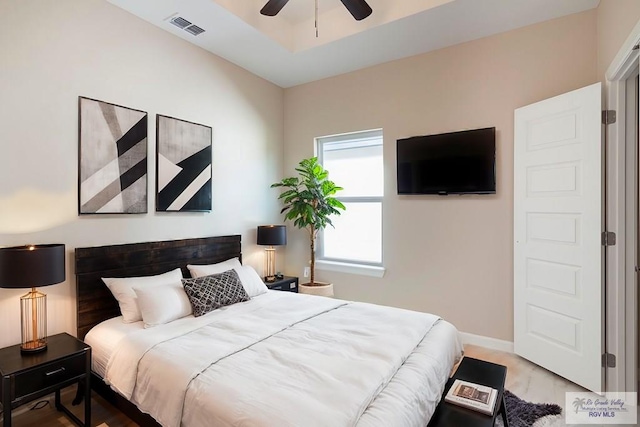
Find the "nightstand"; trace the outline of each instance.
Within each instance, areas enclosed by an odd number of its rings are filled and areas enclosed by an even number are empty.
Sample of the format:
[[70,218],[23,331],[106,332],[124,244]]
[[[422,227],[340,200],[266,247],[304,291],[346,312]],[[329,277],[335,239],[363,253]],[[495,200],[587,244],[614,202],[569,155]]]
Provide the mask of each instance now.
[[298,293],[298,277],[284,276],[283,279],[280,279],[273,282],[264,282],[267,287],[271,290],[277,290],[294,292]]
[[[2,378],[0,385],[4,415],[3,427],[11,427],[11,410],[21,405],[55,392],[55,405],[57,410],[65,413],[72,421],[81,426],[89,426],[91,417],[91,392],[90,383],[91,361],[91,349],[87,344],[65,333],[47,337],[47,349],[39,353],[29,354],[21,354],[19,345],[0,349],[0,374]],[[60,389],[81,381],[84,383],[84,424],[60,402]]]

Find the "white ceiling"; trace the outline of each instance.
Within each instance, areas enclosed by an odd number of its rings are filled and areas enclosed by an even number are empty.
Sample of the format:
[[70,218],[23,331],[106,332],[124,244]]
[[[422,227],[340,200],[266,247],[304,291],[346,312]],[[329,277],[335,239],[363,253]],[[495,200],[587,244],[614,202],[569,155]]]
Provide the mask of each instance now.
[[[290,87],[394,60],[427,52],[597,7],[599,0],[367,0],[375,12],[363,21],[355,21],[339,0],[319,0],[319,38],[315,37],[314,21],[315,0],[291,0],[276,17],[264,17],[258,12],[267,0],[108,0],[108,1],[169,32],[228,60],[282,87]],[[193,36],[169,23],[168,19],[177,14],[206,30],[198,36]]]

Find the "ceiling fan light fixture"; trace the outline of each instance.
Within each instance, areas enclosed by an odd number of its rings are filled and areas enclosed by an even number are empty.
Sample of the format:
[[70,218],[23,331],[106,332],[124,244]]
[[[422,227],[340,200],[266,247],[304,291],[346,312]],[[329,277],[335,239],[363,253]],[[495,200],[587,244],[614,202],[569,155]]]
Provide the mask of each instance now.
[[[341,0],[342,3],[356,20],[360,21],[371,15],[372,9],[365,0]],[[261,14],[267,16],[273,16],[277,15],[288,2],[290,0],[268,0],[264,7],[260,11]]]

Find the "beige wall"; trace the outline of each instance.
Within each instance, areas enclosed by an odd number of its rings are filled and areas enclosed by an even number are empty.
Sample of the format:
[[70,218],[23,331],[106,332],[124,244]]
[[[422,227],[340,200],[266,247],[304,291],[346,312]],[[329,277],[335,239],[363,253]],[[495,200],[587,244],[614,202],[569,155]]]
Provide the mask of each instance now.
[[636,0],[601,0],[597,10],[598,45],[598,76],[603,80],[607,69],[620,49],[634,27],[640,19],[640,1]]
[[[285,90],[285,173],[289,174],[300,159],[313,155],[313,137],[376,128],[384,128],[385,185],[383,234],[386,275],[382,279],[321,271],[318,278],[334,282],[337,297],[396,306],[439,314],[465,332],[511,341],[513,337],[512,246],[513,206],[513,115],[516,108],[596,82],[596,11],[593,10],[438,51],[373,67],[348,74]],[[395,142],[397,138],[490,126],[497,127],[497,194],[492,196],[423,196],[399,197],[396,193]],[[303,232],[292,233],[287,250],[287,273],[300,275],[307,260],[307,243]]]
[[[243,235],[245,260],[259,268],[262,264],[261,252],[255,244],[255,225],[278,221],[278,203],[268,192],[268,185],[281,177],[283,152],[283,90],[102,0],[61,0],[51,1],[22,0],[0,2],[0,201],[0,246],[59,242],[67,244],[67,282],[42,289],[49,295],[49,332],[75,332],[75,304],[73,247],[239,233]],[[78,95],[90,97],[149,112],[149,213],[145,215],[77,216]],[[168,115],[213,126],[213,213],[160,214],[154,214],[155,160],[155,113]],[[19,342],[19,291],[0,290],[0,347]]]

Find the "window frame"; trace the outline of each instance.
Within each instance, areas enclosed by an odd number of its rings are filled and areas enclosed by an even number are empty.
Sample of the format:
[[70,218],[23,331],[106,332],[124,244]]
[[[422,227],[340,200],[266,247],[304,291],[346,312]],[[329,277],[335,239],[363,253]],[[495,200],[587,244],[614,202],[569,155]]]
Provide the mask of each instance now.
[[[382,196],[352,196],[340,197],[339,192],[335,197],[343,203],[379,203],[381,212],[380,230],[381,240],[380,262],[371,262],[351,259],[327,257],[324,252],[324,229],[318,235],[316,264],[319,269],[382,277],[385,271],[384,266],[384,167],[383,170],[383,181]],[[314,146],[318,161],[324,168],[324,144],[333,144],[342,142],[357,145],[353,148],[372,146],[379,146],[384,148],[384,137],[382,129],[367,130],[319,137],[314,138]],[[373,139],[376,143],[372,144]]]

